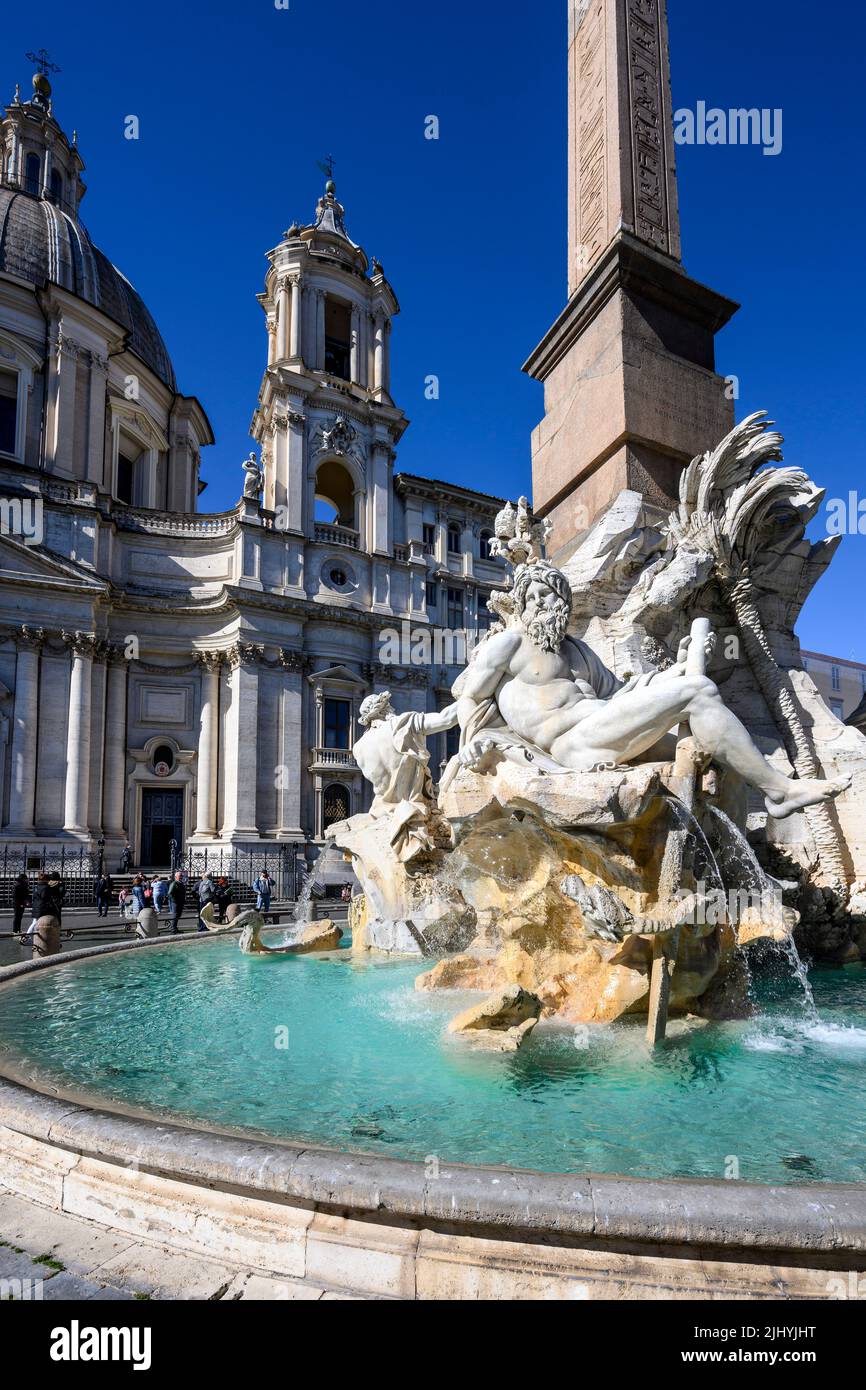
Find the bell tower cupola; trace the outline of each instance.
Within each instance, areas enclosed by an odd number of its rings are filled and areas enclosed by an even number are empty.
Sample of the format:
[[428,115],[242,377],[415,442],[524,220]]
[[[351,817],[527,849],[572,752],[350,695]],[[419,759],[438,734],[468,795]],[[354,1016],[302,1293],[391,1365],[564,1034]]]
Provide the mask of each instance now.
[[24,101],[18,86],[11,103],[0,118],[0,182],[9,188],[50,202],[72,217],[77,217],[80,203],[86,188],[81,176],[85,165],[78,151],[76,133],[69,139],[54,117],[50,74],[60,71],[43,48],[36,53],[28,53],[27,58],[37,66],[32,79],[32,96]]
[[378,260],[369,261],[364,249],[353,241],[346,228],[346,209],[337,197],[335,181],[330,173],[311,224],[292,224],[277,247],[269,253],[270,268],[260,302],[266,314],[268,334],[268,367],[278,365],[301,375],[314,374],[363,395],[365,399],[390,404],[390,343],[392,322],[400,307]]
[[[391,396],[391,334],[399,303],[380,263],[351,238],[329,160],[321,166],[327,179],[311,223],[293,222],[278,245],[269,252],[264,292],[259,297],[267,325],[267,363],[251,433],[262,449],[265,511],[274,511],[289,532],[308,537],[323,533],[319,512],[327,498],[339,530],[361,549],[388,554],[392,543],[390,494],[395,447],[408,423]],[[339,507],[332,499],[336,490],[340,496]]]

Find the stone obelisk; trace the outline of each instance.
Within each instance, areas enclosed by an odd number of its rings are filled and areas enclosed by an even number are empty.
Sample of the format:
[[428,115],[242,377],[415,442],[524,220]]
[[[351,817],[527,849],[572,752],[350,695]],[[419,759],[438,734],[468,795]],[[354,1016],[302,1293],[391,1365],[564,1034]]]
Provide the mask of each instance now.
[[545,386],[545,416],[532,439],[534,511],[553,523],[549,554],[564,560],[579,537],[625,487],[642,492],[650,506],[666,511],[676,498],[678,474],[692,457],[719,442],[734,424],[732,391],[715,370],[714,337],[736,311],[738,305],[688,277],[682,266],[670,88],[669,46],[665,0],[569,0],[569,300],[564,310],[523,368]]

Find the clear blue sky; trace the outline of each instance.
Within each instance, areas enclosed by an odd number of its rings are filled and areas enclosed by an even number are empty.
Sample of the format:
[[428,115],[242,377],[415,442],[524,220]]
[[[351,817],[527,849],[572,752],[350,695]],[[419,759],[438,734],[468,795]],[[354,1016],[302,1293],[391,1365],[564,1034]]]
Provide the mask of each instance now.
[[[520,373],[520,365],[564,305],[566,232],[565,0],[438,0],[433,6],[398,0],[291,0],[288,12],[267,0],[127,6],[92,0],[86,6],[46,0],[32,13],[17,4],[4,17],[3,97],[30,80],[25,51],[45,45],[63,69],[55,79],[55,113],[67,129],[77,126],[89,187],[82,213],[92,235],[144,295],[170,347],[182,391],[200,396],[214,426],[218,444],[204,455],[208,510],[233,505],[267,346],[258,303],[269,249],[293,219],[309,221],[323,181],[315,162],[328,151],[337,155],[337,184],[352,237],[381,258],[403,308],[395,327],[393,393],[412,421],[398,455],[400,468],[514,496],[530,489],[529,435],[542,412],[541,387]],[[732,0],[723,7],[669,0],[675,105],[782,107],[785,145],[776,159],[751,148],[681,148],[678,157],[685,265],[693,275],[744,304],[719,341],[718,369],[741,378],[740,414],[767,407],[787,438],[786,461],[804,467],[834,495],[865,489],[863,447],[866,430],[866,295],[861,248],[866,214],[862,56],[866,46],[864,7],[851,1],[822,10],[803,0]],[[866,537],[849,537],[805,613],[799,633],[808,647],[866,660],[861,594],[866,590]],[[424,117],[434,112],[442,123],[439,143],[423,139]],[[441,377],[441,400],[424,400],[424,378],[432,372]],[[127,114],[140,117],[140,141],[122,138]]]

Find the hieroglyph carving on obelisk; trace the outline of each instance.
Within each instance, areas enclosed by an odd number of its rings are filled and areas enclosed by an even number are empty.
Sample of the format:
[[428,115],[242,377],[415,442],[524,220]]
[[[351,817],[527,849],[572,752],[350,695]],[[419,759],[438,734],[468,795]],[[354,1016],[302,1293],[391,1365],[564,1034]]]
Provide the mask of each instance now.
[[569,171],[570,183],[569,294],[573,293],[618,232],[623,229],[657,250],[679,261],[681,251],[672,126],[668,37],[664,0],[570,0],[569,65]]

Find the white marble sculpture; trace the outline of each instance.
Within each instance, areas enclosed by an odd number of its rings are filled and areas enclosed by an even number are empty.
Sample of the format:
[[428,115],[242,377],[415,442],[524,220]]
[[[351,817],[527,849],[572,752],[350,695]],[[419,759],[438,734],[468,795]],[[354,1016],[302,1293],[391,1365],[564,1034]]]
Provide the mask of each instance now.
[[[729,575],[737,618],[755,630],[749,566],[768,565],[758,539],[783,518],[785,564],[798,548],[799,507],[812,508],[815,498],[799,473],[764,474],[758,466],[777,457],[778,439],[751,420],[685,473],[683,509],[664,530],[638,497],[628,493],[568,561],[568,574],[543,557],[546,527],[534,519],[524,498],[498,515],[493,549],[509,561],[514,573],[492,604],[498,620],[452,688],[453,703],[439,715],[396,714],[387,693],[371,696],[361,709],[366,731],[353,751],[375,794],[371,810],[328,832],[353,860],[365,896],[362,948],[449,956],[419,981],[419,988],[527,989],[545,1012],[573,1022],[606,1022],[650,1008],[650,1026],[670,1009],[717,1017],[743,1016],[749,1005],[740,948],[786,942],[799,914],[782,903],[782,886],[760,866],[746,841],[746,787],[759,790],[771,823],[834,810],[852,779],[765,756],[748,721],[734,712],[710,673],[721,666],[714,628],[730,634],[712,606]],[[460,746],[433,795],[425,737],[460,725]],[[735,903],[747,863],[755,902]],[[723,904],[717,913],[703,910],[710,897]]]
[[264,484],[264,474],[254,453],[252,451],[242,465],[245,475],[243,496],[245,500],[257,502],[262,495]]
[[850,779],[789,778],[766,761],[741,721],[727,709],[715,683],[707,677],[686,672],[689,637],[681,644],[675,664],[666,671],[641,674],[622,684],[586,644],[567,636],[572,609],[571,590],[566,576],[546,561],[536,560],[520,566],[514,576],[514,624],[480,644],[454,688],[462,737],[461,766],[478,767],[493,751],[536,770],[588,772],[596,768],[624,766],[647,752],[675,726],[687,724],[701,749],[763,793],[769,814],[781,819],[804,807],[829,800],[847,788]]
[[457,885],[439,876],[452,845],[452,829],[439,808],[430,773],[426,737],[456,727],[458,717],[456,704],[439,713],[395,712],[388,691],[369,696],[362,704],[359,718],[366,731],[353,747],[354,758],[375,791],[370,811],[328,828],[327,837],[350,857],[366,898],[369,929],[364,938],[369,948],[427,953],[453,949],[471,939],[476,916],[464,901]]
[[369,815],[374,820],[387,820],[389,843],[403,863],[409,862],[419,854],[441,847],[443,826],[430,773],[426,740],[429,735],[444,732],[456,726],[458,719],[457,705],[452,705],[439,713],[409,712],[397,715],[392,705],[390,691],[371,695],[361,705],[359,721],[367,730],[353,747],[354,758],[375,791]]

